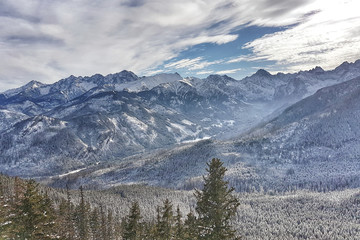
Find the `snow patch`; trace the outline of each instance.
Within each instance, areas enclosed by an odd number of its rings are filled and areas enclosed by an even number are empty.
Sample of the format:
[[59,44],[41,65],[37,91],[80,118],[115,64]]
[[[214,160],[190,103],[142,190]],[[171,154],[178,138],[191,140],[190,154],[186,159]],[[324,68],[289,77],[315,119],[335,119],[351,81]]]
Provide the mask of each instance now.
[[83,81],[84,82],[80,82],[78,85],[79,87],[87,91],[95,87],[97,87],[97,86],[96,84],[91,82],[87,82]]
[[112,122],[116,129],[119,129],[117,122],[115,118],[110,118],[108,119]]
[[82,168],[80,169],[74,170],[64,174],[58,175],[59,178],[61,178],[65,176],[80,172],[81,171],[86,169],[87,168]]
[[183,123],[187,125],[191,125],[195,124],[190,121],[185,119],[181,121]]
[[41,95],[45,95],[49,94],[50,88],[50,86],[45,86],[47,87],[41,87],[39,90]]
[[211,139],[211,137],[210,136],[206,136],[202,138],[197,138],[192,140],[182,141],[182,143],[194,143],[199,141]]

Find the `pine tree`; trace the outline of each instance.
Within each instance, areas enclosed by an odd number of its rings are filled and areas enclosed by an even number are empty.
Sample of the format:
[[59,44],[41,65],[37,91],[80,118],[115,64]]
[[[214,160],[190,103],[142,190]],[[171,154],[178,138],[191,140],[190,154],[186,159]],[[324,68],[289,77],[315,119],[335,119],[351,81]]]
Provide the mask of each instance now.
[[65,222],[65,224],[61,227],[65,228],[66,235],[65,238],[67,240],[71,240],[75,239],[75,219],[74,215],[75,215],[74,209],[74,205],[72,204],[71,199],[70,191],[68,185],[66,187],[66,196],[67,194],[65,210],[64,214]]
[[5,193],[5,189],[6,183],[3,181],[6,179],[0,176],[0,238],[1,240],[3,236],[4,240],[7,236],[7,230],[9,226],[9,222],[8,220],[10,213],[10,205],[9,196]]
[[182,220],[182,214],[180,210],[179,205],[177,207],[175,219],[175,231],[174,236],[175,234],[175,239],[179,240],[183,240],[184,238],[184,231],[183,224],[181,218]]
[[168,198],[164,202],[164,204],[161,210],[161,218],[157,228],[158,231],[157,232],[158,238],[162,240],[168,240],[172,239],[173,233],[173,223],[174,219],[173,218],[173,214],[172,205]]
[[111,240],[113,239],[114,231],[114,227],[112,211],[109,208],[107,216],[107,227],[106,236],[106,240]]
[[122,233],[122,223],[121,218],[119,212],[117,212],[115,217],[113,218],[115,219],[114,222],[114,239],[121,239]]
[[80,203],[78,207],[77,208],[76,214],[77,216],[77,222],[80,240],[85,240],[89,239],[89,212],[90,208],[88,204],[86,203],[84,199],[84,195],[82,185],[80,188]]
[[101,219],[100,231],[101,239],[105,239],[107,231],[106,218],[106,214],[102,205],[100,207],[100,221]]
[[126,218],[125,220],[123,234],[123,239],[126,240],[135,240],[140,239],[140,222],[139,222],[141,218],[139,205],[138,202],[133,202],[132,206],[131,206],[129,214]]
[[13,225],[11,231],[13,238],[18,239],[30,239],[28,240],[37,239],[56,239],[56,235],[52,234],[57,231],[55,231],[54,226],[55,226],[54,221],[55,217],[52,209],[51,202],[49,198],[40,194],[37,189],[38,185],[34,180],[29,180],[31,181],[27,181],[25,190],[23,194],[19,193],[16,193],[17,202],[16,200],[15,205],[12,213],[12,217],[11,221]]
[[59,205],[58,211],[57,216],[58,214],[57,221],[58,226],[57,226],[60,239],[69,240],[74,238],[69,238],[69,230],[68,226],[67,217],[69,213],[69,210],[67,206],[67,201],[64,199],[62,199]]
[[197,220],[192,211],[187,215],[187,217],[184,223],[184,240],[196,240],[199,234],[198,233]]
[[202,191],[196,190],[195,195],[197,202],[196,211],[199,216],[198,222],[199,232],[198,239],[215,240],[222,240],[233,239],[235,236],[235,232],[230,225],[230,221],[235,214],[240,202],[231,194],[235,190],[232,188],[228,189],[228,182],[224,180],[226,169],[220,159],[215,158],[209,163],[207,163],[208,168],[207,169],[208,175],[204,177],[204,186]]
[[93,240],[98,240],[102,239],[101,236],[100,227],[99,229],[100,221],[99,210],[96,208],[94,208],[90,216],[90,228]]
[[50,239],[57,239],[56,228],[55,230],[56,222],[56,213],[55,213],[53,204],[46,192],[45,194],[42,198],[40,205],[40,209],[39,209],[42,214],[42,217],[40,222],[38,226],[37,227],[38,232],[36,236],[40,239],[45,239],[43,240]]

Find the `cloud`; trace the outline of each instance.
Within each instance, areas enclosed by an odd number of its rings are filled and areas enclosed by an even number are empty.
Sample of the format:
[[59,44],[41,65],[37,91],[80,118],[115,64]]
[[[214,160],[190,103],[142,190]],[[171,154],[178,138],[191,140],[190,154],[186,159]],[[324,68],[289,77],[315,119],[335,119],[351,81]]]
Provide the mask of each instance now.
[[268,56],[259,54],[255,55],[256,54],[249,54],[245,55],[228,60],[226,63],[230,63],[247,62],[256,61],[267,60]]
[[149,70],[144,73],[144,74],[148,76],[150,76],[158,74],[163,72],[163,70]]
[[[208,43],[219,45],[228,43],[242,37],[233,32],[248,26],[285,26],[293,24],[299,24],[293,34],[299,34],[302,24],[305,20],[326,12],[323,8],[331,3],[321,0],[292,0],[287,1],[273,0],[183,0],[179,1],[157,0],[109,0],[105,1],[93,0],[56,0],[52,1],[32,0],[2,0],[0,4],[0,50],[1,54],[0,65],[0,90],[23,84],[33,79],[49,83],[71,74],[78,75],[90,75],[96,73],[108,74],[126,69],[141,74],[179,56],[179,53],[198,44]],[[289,33],[290,29],[281,34],[270,35],[246,45],[254,54],[254,58],[272,59],[283,64],[289,64],[283,59],[286,54],[278,53],[265,48],[273,47],[268,43],[272,43],[281,50],[279,44],[288,45],[285,41],[296,42]],[[202,58],[193,64],[188,66],[190,70],[199,70],[220,63]],[[312,51],[333,52],[332,48],[339,47],[334,43],[330,47],[325,44],[321,47],[303,48],[302,56],[307,56]],[[336,24],[338,30],[342,25],[350,35],[351,18],[348,24]],[[348,51],[349,42],[341,41],[340,49]],[[320,44],[317,38],[312,40],[310,33],[306,36],[315,44]],[[319,9],[323,11],[317,14],[307,15]],[[336,18],[340,11],[327,18]],[[356,32],[352,32],[353,36],[358,36]],[[358,20],[353,19],[355,25]],[[307,28],[314,28],[308,24]]]
[[233,62],[240,61],[252,61],[256,59],[275,61],[279,69],[283,68],[291,72],[313,68],[316,64],[326,69],[331,69],[337,66],[344,61],[356,61],[360,56],[358,49],[360,49],[360,36],[356,30],[360,29],[360,15],[357,10],[360,9],[360,3],[355,0],[351,1],[317,1],[315,6],[322,10],[308,17],[305,21],[295,26],[284,31],[267,35],[246,44],[245,47],[253,52],[251,55],[229,60]]
[[232,74],[242,70],[241,68],[236,68],[238,69],[233,69],[225,70],[217,71],[216,74],[223,75],[228,74]]
[[195,74],[200,75],[206,75],[211,74],[214,72],[210,70],[203,70],[205,71],[200,71]]
[[[235,40],[238,36],[230,33],[236,28],[247,25],[280,26],[297,22],[306,11],[300,6],[306,5],[308,1],[301,0],[287,1],[244,0],[240,2],[233,0],[191,0],[173,1],[161,0],[157,1],[143,0],[130,1],[126,0],[113,0],[103,1],[93,0],[63,1],[19,0],[3,0],[0,4],[0,50],[2,57],[0,61],[0,79],[3,90],[9,87],[4,81],[12,81],[16,85],[23,84],[31,79],[35,79],[49,83],[71,74],[78,75],[90,75],[98,72],[105,74],[128,69],[140,74],[161,64],[166,61],[175,57],[182,51],[194,45],[203,43],[224,44]],[[192,69],[201,69],[203,65],[199,63]]]
[[224,61],[222,60],[210,61],[202,60],[205,58],[201,57],[196,57],[198,58],[190,59],[182,59],[178,61],[169,63],[164,66],[166,68],[171,68],[178,69],[185,68],[189,70],[197,70],[202,69],[211,65],[218,64]]

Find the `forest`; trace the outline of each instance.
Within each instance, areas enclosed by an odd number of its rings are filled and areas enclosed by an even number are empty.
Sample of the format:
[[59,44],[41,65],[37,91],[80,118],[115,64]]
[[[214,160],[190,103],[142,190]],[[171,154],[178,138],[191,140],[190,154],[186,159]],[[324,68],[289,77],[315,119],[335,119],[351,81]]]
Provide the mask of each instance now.
[[[200,190],[182,191],[139,185],[123,185],[103,190],[81,189],[77,190],[52,188],[41,185],[32,180],[25,180],[1,175],[0,180],[1,201],[0,210],[0,239],[220,239],[220,238],[201,238],[205,231],[200,232],[201,226],[200,221],[206,221],[202,217],[207,216],[202,209],[212,209],[211,202],[202,201],[207,190],[206,183]],[[227,182],[222,180],[226,190],[230,192],[232,203],[232,216],[225,221],[229,227],[230,238],[221,237],[222,239],[297,239],[360,239],[360,190],[356,188],[338,191],[330,191],[324,192],[305,190],[294,190],[286,192],[262,192],[240,193],[234,192]],[[204,182],[210,177],[206,174]]]
[[115,239],[212,239],[239,239],[231,224],[233,218],[239,205],[237,198],[232,194],[235,188],[228,188],[228,183],[224,179],[226,169],[220,160],[215,158],[207,164],[208,175],[204,177],[204,185],[203,190],[196,190],[194,194],[196,201],[195,212],[190,211],[185,217],[178,205],[175,210],[173,204],[169,199],[165,199],[162,205],[155,206],[156,216],[151,222],[143,219],[138,201],[132,201],[128,214],[123,217],[102,205],[95,207],[85,200],[83,187],[79,188],[79,203],[73,203],[69,189],[66,189],[66,198],[61,198],[58,203],[50,198],[46,189],[40,189],[39,184],[32,180],[24,180],[2,176],[0,181],[1,201],[0,230],[2,239],[77,239],[81,240],[96,239],[102,239],[106,240]]

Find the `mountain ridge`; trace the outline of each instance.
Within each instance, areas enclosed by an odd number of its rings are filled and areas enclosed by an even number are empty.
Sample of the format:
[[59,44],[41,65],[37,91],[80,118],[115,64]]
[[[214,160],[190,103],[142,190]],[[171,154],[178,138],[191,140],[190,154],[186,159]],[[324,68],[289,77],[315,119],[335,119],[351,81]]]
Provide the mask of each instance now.
[[[298,189],[308,189],[318,191],[338,190],[359,187],[360,157],[359,142],[360,130],[358,123],[360,116],[360,109],[358,103],[360,99],[360,76],[351,80],[325,88],[287,108],[278,116],[264,124],[257,126],[249,132],[234,139],[225,141],[205,140],[194,143],[183,144],[163,151],[129,157],[120,162],[114,162],[107,165],[99,165],[66,177],[53,178],[50,184],[54,186],[63,186],[71,179],[72,186],[76,187],[82,184],[97,188],[104,188],[124,184],[143,184],[178,189],[190,189],[201,185],[201,176],[205,173],[198,166],[204,165],[211,157],[217,157],[222,159],[228,168],[227,179],[239,192],[263,191],[267,192],[276,191],[292,191]],[[299,110],[313,106],[304,112]]]
[[[104,162],[120,162],[126,157],[173,146],[186,142],[196,141],[209,138],[222,140],[237,136],[252,128],[279,110],[279,106],[286,107],[310,95],[320,88],[346,81],[353,76],[360,76],[360,60],[353,63],[344,64],[331,71],[312,70],[293,74],[280,74],[272,75],[263,69],[251,76],[239,81],[226,76],[212,75],[204,79],[190,78],[183,78],[178,74],[161,74],[150,77],[137,77],[134,73],[126,71],[104,76],[99,74],[88,77],[69,77],[51,85],[41,85],[35,82],[28,84],[24,91],[0,101],[2,127],[0,131],[0,169],[8,174],[26,176],[48,176],[65,173],[69,171]],[[112,79],[104,84],[106,78]],[[32,88],[37,84],[39,88]]]

